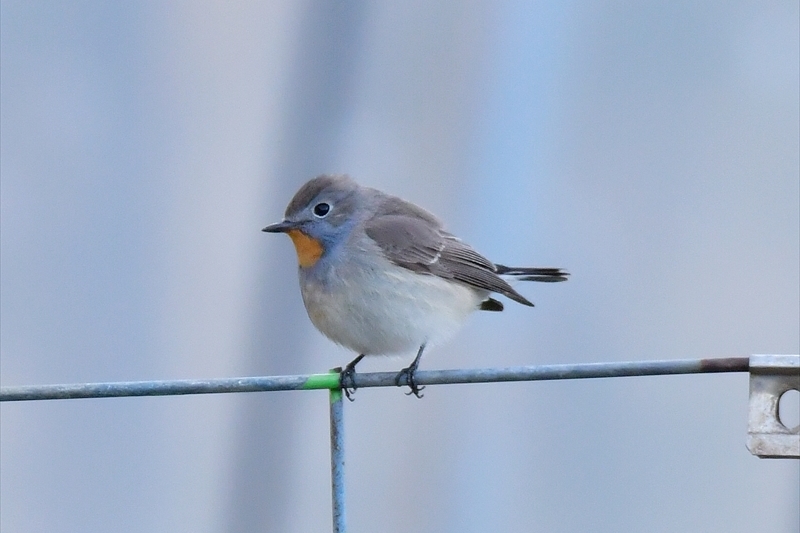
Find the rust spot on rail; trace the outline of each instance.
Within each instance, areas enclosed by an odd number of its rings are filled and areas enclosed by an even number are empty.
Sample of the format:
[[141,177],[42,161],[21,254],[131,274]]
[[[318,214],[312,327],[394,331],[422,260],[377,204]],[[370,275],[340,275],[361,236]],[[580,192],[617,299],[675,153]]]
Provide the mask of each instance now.
[[749,372],[749,357],[731,357],[729,358],[720,358],[700,359],[700,366],[702,371],[711,373],[716,372]]

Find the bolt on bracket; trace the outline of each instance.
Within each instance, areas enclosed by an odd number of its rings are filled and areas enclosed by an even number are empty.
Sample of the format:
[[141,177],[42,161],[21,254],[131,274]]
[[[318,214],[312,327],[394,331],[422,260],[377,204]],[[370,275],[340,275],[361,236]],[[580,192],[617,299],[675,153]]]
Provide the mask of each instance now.
[[749,390],[749,410],[747,447],[752,454],[762,458],[800,458],[800,425],[790,429],[781,421],[779,409],[780,398],[786,392],[791,390],[800,391],[800,355],[752,355],[749,360],[750,383]]

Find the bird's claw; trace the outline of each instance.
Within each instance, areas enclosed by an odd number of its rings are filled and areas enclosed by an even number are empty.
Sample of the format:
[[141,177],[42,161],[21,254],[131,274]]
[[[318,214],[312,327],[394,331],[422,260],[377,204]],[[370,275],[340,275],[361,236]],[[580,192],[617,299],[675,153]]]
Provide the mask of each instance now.
[[366,355],[361,354],[350,362],[340,373],[339,385],[342,390],[349,401],[354,401],[354,395],[357,387],[356,387],[355,382],[356,366]]
[[356,391],[356,385],[355,387],[354,377],[356,373],[354,364],[352,367],[348,365],[340,372],[339,386],[349,401],[354,401],[354,395]]
[[420,392],[426,387],[420,386],[416,383],[415,375],[416,373],[416,365],[412,365],[401,370],[397,375],[395,379],[396,386],[402,386],[403,377],[405,377],[405,384],[409,387],[410,391],[405,394],[407,395],[414,395],[418,398],[422,398],[424,395]]

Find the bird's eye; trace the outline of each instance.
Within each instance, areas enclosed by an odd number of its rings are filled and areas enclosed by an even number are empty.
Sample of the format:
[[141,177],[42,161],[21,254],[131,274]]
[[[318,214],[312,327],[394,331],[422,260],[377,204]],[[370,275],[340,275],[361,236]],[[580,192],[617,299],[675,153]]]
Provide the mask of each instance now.
[[315,205],[313,209],[313,214],[319,218],[323,218],[329,214],[331,208],[329,204],[324,202],[322,202]]

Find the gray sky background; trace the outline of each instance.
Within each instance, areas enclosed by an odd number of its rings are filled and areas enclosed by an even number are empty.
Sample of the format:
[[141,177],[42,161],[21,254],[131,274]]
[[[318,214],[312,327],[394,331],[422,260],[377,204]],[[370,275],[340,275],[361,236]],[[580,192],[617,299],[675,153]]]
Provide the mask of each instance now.
[[[315,332],[302,309],[290,240],[259,231],[279,218],[295,189],[315,174],[336,171],[421,204],[446,220],[450,229],[498,263],[564,266],[573,274],[568,283],[519,287],[537,306],[475,315],[453,341],[426,354],[424,368],[709,357],[800,352],[800,15],[797,2],[385,2],[195,2],[55,3],[2,0],[0,9],[0,377],[3,385],[323,372],[353,358]],[[351,531],[791,532],[800,530],[800,468],[797,461],[757,460],[745,449],[747,375],[708,375],[566,382],[430,387],[421,402],[396,389],[362,390],[346,409],[348,514]],[[318,392],[25,403],[0,406],[0,527],[1,531],[306,532],[330,530],[327,397]],[[409,358],[366,361],[363,370],[394,370],[409,363]]]

